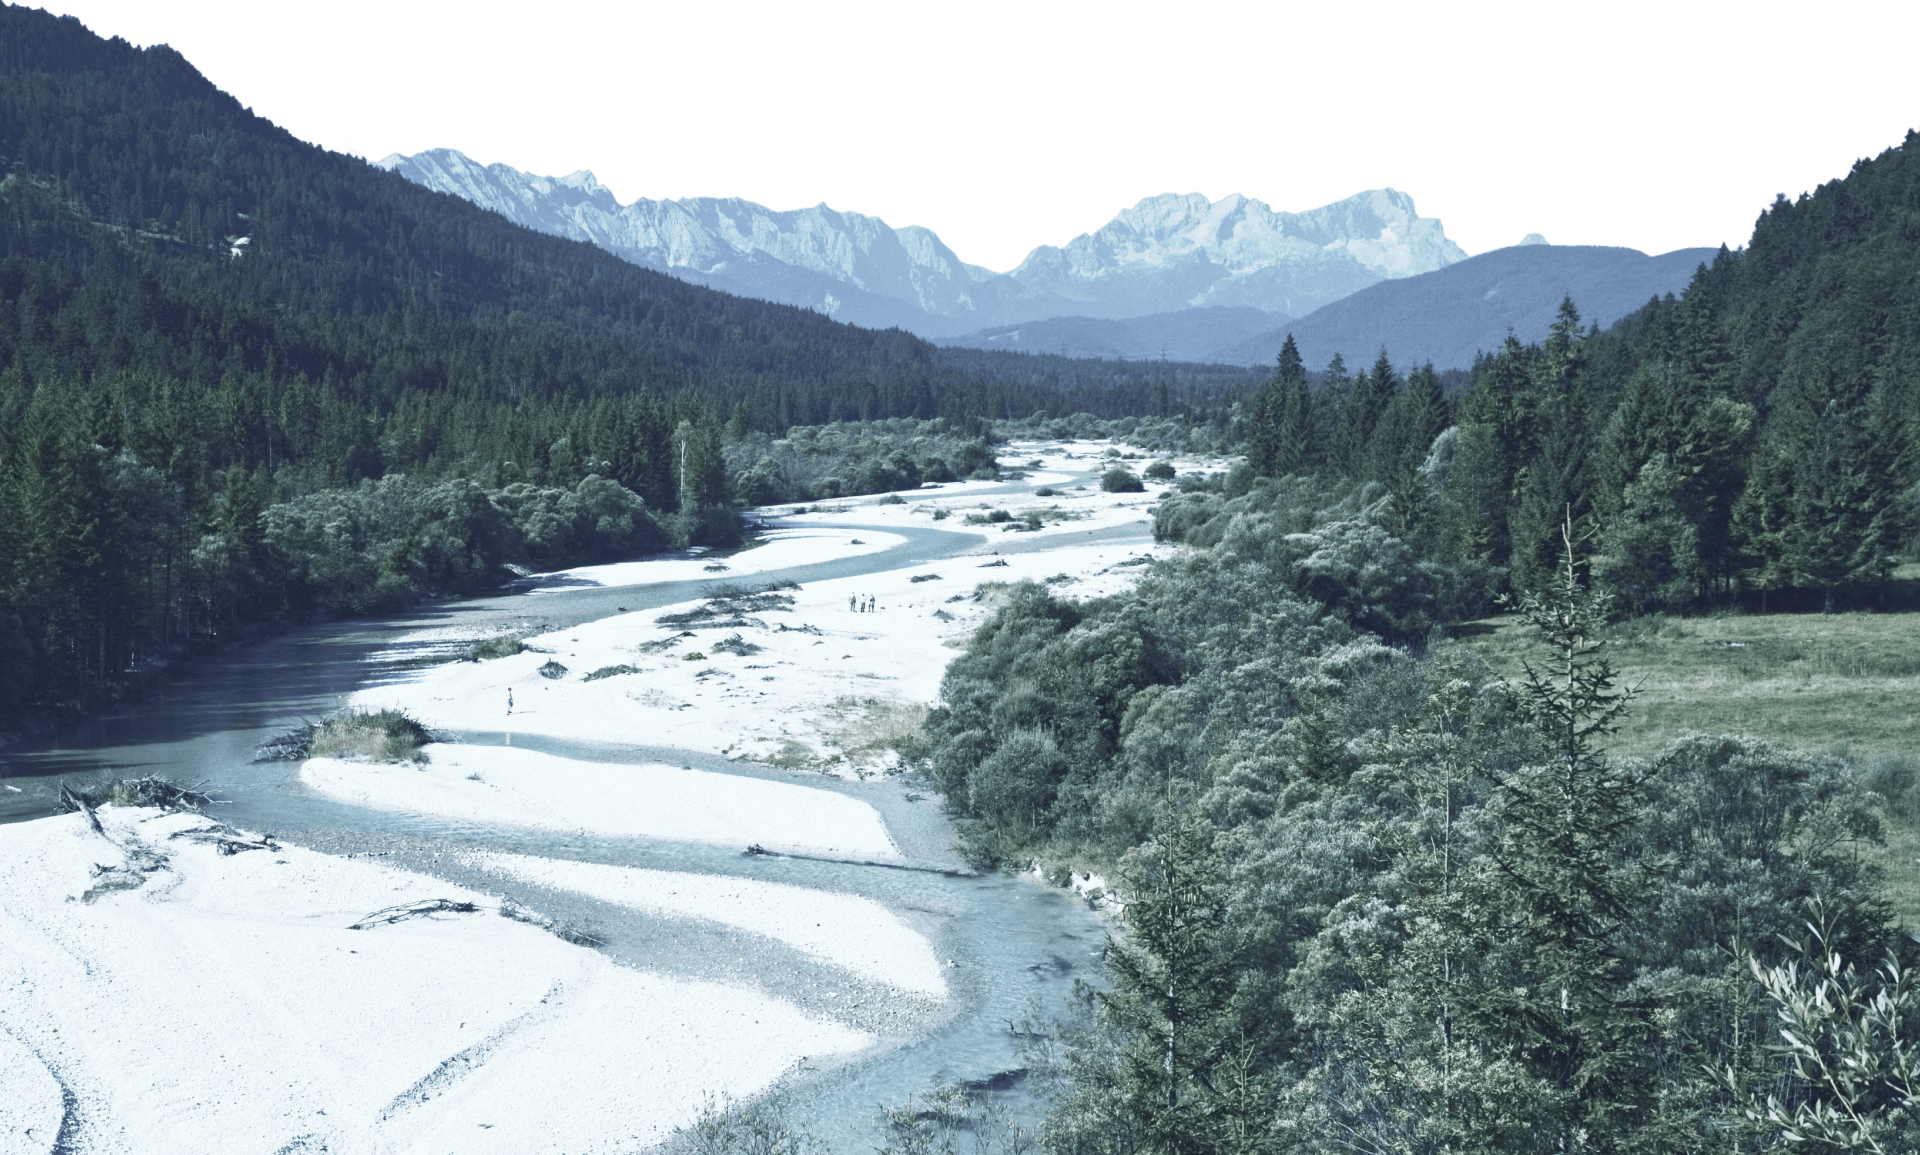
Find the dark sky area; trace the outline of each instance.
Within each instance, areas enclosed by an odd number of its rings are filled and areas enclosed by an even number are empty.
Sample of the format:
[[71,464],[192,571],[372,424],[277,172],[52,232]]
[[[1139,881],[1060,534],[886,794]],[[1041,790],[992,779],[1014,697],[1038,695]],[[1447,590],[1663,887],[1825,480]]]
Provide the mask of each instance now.
[[1223,59],[1133,67],[1151,44],[1135,44],[1131,66],[1116,68],[1063,48],[968,51],[915,34],[888,64],[877,45],[835,53],[738,20],[708,36],[600,26],[577,11],[546,24],[524,7],[509,25],[391,27],[377,10],[299,10],[300,27],[268,31],[242,17],[193,17],[168,8],[71,8],[90,29],[145,44],[168,41],[222,88],[304,140],[379,156],[444,146],[541,174],[590,169],[619,197],[740,196],[785,209],[818,202],[934,229],[964,260],[1006,270],[1036,244],[1063,244],[1155,192],[1245,193],[1281,209],[1309,209],[1379,185],[1404,189],[1469,252],[1506,246],[1534,229],[1556,242],[1615,244],[1653,251],[1744,240],[1773,192],[1804,192],[1920,126],[1920,97],[1856,90],[1792,115],[1729,90],[1735,78],[1695,62],[1646,59],[1603,70],[1556,58],[1531,71],[1470,67],[1393,75],[1328,62],[1309,72],[1264,54],[1238,68]]

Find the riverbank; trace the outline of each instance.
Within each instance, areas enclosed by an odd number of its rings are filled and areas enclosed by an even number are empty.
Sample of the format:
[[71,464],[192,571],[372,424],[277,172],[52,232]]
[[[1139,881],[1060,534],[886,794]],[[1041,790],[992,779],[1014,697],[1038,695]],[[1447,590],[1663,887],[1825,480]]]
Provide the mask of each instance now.
[[[0,1045],[35,1056],[29,1104],[0,1121],[32,1128],[56,1104],[77,1150],[145,1152],[232,1146],[270,1150],[396,1151],[429,1140],[463,1150],[633,1150],[660,1142],[711,1094],[747,1099],[775,1085],[843,1152],[869,1144],[874,1110],[946,1082],[1008,1078],[1016,1049],[1004,1026],[1098,973],[1101,926],[1073,892],[957,869],[934,800],[892,776],[891,742],[933,702],[946,663],[1008,582],[1031,578],[1091,597],[1125,588],[1151,554],[1149,493],[1105,494],[1084,475],[1070,495],[975,488],[777,516],[768,543],[725,559],[667,559],[539,576],[537,592],[476,613],[471,605],[369,640],[301,642],[317,662],[295,689],[333,684],[342,659],[381,673],[350,704],[395,703],[469,742],[429,747],[424,767],[316,760],[294,770],[240,764],[284,692],[259,694],[266,658],[224,680],[215,697],[254,700],[169,733],[165,758],[213,769],[211,787],[244,790],[231,813],[301,835],[227,856],[189,832],[212,824],[197,816],[105,808],[98,835],[76,814],[0,827],[0,990]],[[546,622],[547,629],[512,630],[531,651],[497,660],[420,666],[419,655],[501,631],[498,622]],[[506,1132],[487,1112],[496,1102],[554,1126]],[[156,765],[156,751],[118,738],[114,765]],[[435,910],[357,929],[376,910],[431,901]],[[168,1112],[182,1113],[174,1147],[144,1141]],[[368,983],[382,993],[346,1010]]]

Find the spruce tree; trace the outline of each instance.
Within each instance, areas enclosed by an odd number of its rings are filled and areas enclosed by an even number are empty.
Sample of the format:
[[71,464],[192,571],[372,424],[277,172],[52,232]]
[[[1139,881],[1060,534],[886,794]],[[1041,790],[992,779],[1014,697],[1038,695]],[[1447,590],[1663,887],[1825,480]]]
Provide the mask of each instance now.
[[1825,358],[1802,363],[1783,387],[1784,396],[1772,419],[1767,440],[1736,513],[1745,550],[1757,560],[1754,575],[1762,585],[1817,590],[1829,612],[1843,589],[1886,579],[1894,550],[1907,531],[1899,492],[1913,477],[1913,451],[1887,391]]
[[1651,1009],[1633,992],[1628,962],[1620,953],[1621,929],[1634,919],[1646,888],[1644,875],[1623,863],[1622,843],[1640,813],[1646,784],[1643,771],[1610,760],[1598,745],[1626,711],[1630,696],[1601,652],[1609,598],[1585,587],[1579,578],[1571,514],[1561,526],[1562,557],[1551,586],[1521,598],[1517,608],[1546,653],[1525,662],[1517,696],[1540,741],[1538,760],[1514,772],[1489,771],[1495,792],[1489,809],[1502,828],[1493,872],[1482,877],[1478,900],[1501,919],[1508,980],[1485,989],[1472,1014],[1477,1032],[1504,1043],[1553,1092],[1541,1121],[1560,1150],[1612,1150],[1650,1094],[1643,1069],[1652,1032]]
[[1126,937],[1110,939],[1107,971],[1112,987],[1099,996],[1108,1027],[1115,1087],[1148,1151],[1170,1155],[1249,1155],[1267,1147],[1264,1078],[1252,1056],[1243,1053],[1246,1033],[1236,1029],[1233,995],[1242,970],[1228,919],[1222,860],[1211,830],[1195,813],[1175,814],[1169,805],[1149,842],[1128,854],[1124,876]]
[[1399,380],[1382,348],[1371,370],[1355,377],[1343,408],[1334,449],[1336,455],[1335,468],[1344,475],[1357,478],[1369,477],[1372,460],[1369,452],[1375,432],[1399,390]]
[[1304,471],[1310,467],[1311,399],[1304,365],[1293,337],[1290,332],[1278,357],[1278,365],[1272,383],[1274,387],[1266,413],[1269,422],[1271,453],[1269,468],[1270,475],[1281,476]]

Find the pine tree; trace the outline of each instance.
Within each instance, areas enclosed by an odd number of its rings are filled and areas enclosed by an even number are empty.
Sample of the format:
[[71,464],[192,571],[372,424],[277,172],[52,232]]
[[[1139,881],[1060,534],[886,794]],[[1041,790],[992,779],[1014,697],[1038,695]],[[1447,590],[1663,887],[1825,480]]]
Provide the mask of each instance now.
[[1343,407],[1334,449],[1336,469],[1345,476],[1360,478],[1370,476],[1373,462],[1369,451],[1375,432],[1399,390],[1400,384],[1383,347],[1371,370],[1355,377]]
[[1512,978],[1489,989],[1471,1014],[1476,1032],[1506,1044],[1554,1093],[1542,1124],[1555,1135],[1560,1150],[1609,1149],[1650,1092],[1641,1068],[1652,1032],[1650,1008],[1634,995],[1627,961],[1619,954],[1620,930],[1633,919],[1645,889],[1644,877],[1620,861],[1623,836],[1639,815],[1645,787],[1643,772],[1612,762],[1598,745],[1616,726],[1630,701],[1601,650],[1609,599],[1584,587],[1579,579],[1571,515],[1564,516],[1561,532],[1562,557],[1552,586],[1522,598],[1517,607],[1546,652],[1541,661],[1526,660],[1518,698],[1540,740],[1540,760],[1515,772],[1490,771],[1495,791],[1490,810],[1502,827],[1495,872],[1482,876],[1479,900],[1504,921],[1504,953]]
[[1264,1079],[1254,1058],[1244,1053],[1245,1032],[1236,1028],[1232,997],[1241,971],[1227,917],[1223,862],[1211,831],[1194,813],[1163,816],[1151,841],[1128,854],[1125,875],[1125,940],[1110,939],[1108,973],[1113,987],[1099,996],[1108,1027],[1117,1086],[1147,1150],[1168,1155],[1251,1155],[1267,1147]]
[[1312,394],[1309,443],[1314,466],[1338,471],[1342,468],[1338,442],[1344,422],[1344,414],[1354,383],[1340,354],[1335,354],[1322,374],[1321,387]]
[[1293,336],[1289,334],[1279,354],[1276,372],[1271,382],[1272,389],[1265,413],[1268,424],[1270,452],[1268,473],[1274,477],[1305,471],[1310,465],[1309,439],[1312,400],[1309,392],[1306,371]]
[[1758,559],[1755,576],[1764,586],[1808,588],[1821,592],[1824,609],[1831,611],[1842,589],[1884,580],[1891,568],[1893,551],[1906,532],[1900,490],[1913,476],[1913,452],[1886,392],[1827,359],[1808,362],[1782,387],[1786,394],[1770,425],[1768,438],[1736,513],[1746,552]]

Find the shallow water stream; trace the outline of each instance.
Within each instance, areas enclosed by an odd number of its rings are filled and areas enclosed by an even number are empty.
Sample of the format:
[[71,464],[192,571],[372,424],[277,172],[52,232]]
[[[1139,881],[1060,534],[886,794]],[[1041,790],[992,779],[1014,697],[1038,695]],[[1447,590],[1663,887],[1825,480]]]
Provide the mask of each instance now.
[[[993,1087],[1014,1112],[1032,1117],[1033,1105],[1021,1092],[1017,1021],[1057,1004],[1076,980],[1097,975],[1105,928],[1070,893],[999,875],[976,876],[955,862],[938,802],[895,781],[856,782],[742,764],[686,750],[591,745],[516,735],[513,744],[577,759],[613,762],[657,762],[792,781],[861,798],[877,807],[913,869],[743,853],[733,848],[498,828],[370,810],[316,796],[298,785],[295,764],[253,762],[255,747],[300,721],[327,715],[357,688],[400,675],[434,653],[430,644],[400,639],[452,628],[476,636],[550,629],[697,598],[713,581],[686,581],[488,597],[438,605],[407,615],[314,627],[186,667],[159,692],[55,739],[0,751],[0,822],[38,818],[50,813],[58,782],[155,774],[205,789],[223,801],[218,818],[329,853],[374,854],[401,867],[508,897],[600,942],[600,949],[623,964],[754,988],[877,1034],[880,1044],[847,1062],[801,1066],[776,1092],[791,1121],[807,1123],[841,1155],[866,1152],[886,1141],[875,1119],[881,1109],[951,1082]],[[927,937],[947,967],[950,997],[943,1005],[903,997],[766,940],[710,923],[667,919],[489,874],[469,858],[481,850],[678,871],[742,876],[858,895],[881,901]],[[750,581],[815,581],[874,573],[968,552],[1027,550],[1044,544],[932,528],[869,526],[907,539],[887,551],[755,575]],[[1046,546],[1146,542],[1146,527],[1135,524],[1053,539]],[[501,734],[467,734],[461,741],[497,745]]]

